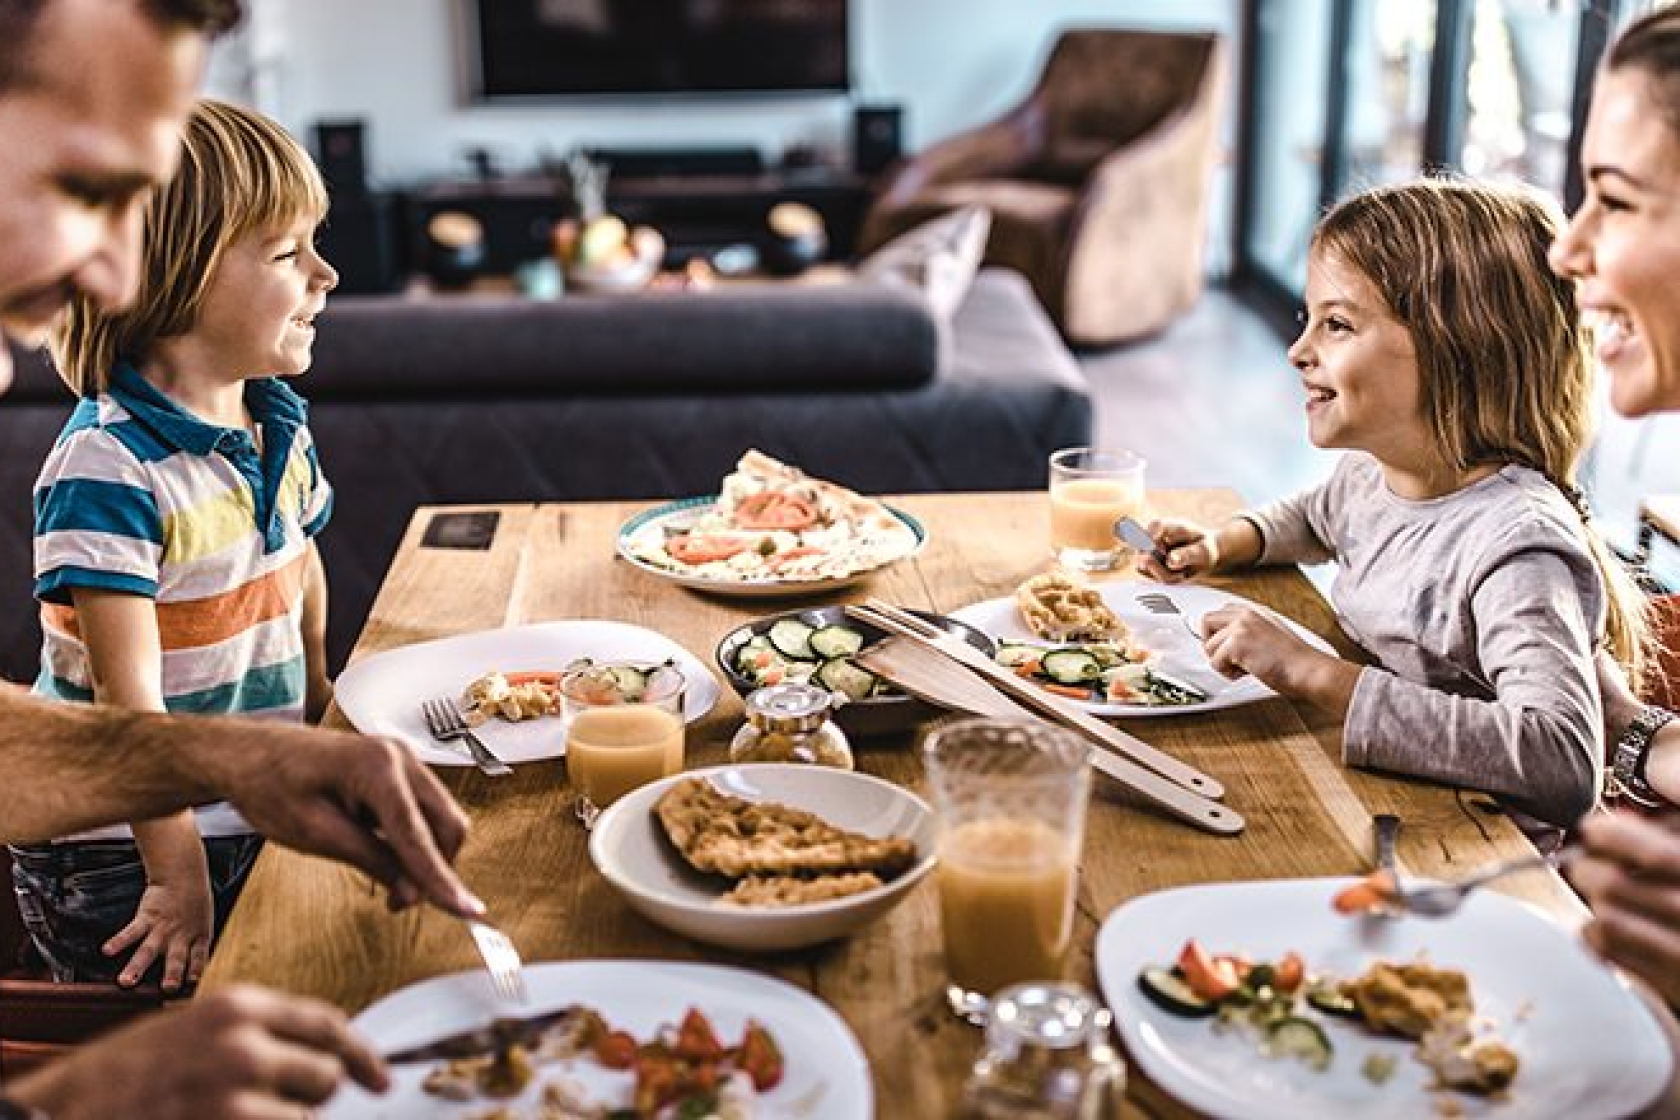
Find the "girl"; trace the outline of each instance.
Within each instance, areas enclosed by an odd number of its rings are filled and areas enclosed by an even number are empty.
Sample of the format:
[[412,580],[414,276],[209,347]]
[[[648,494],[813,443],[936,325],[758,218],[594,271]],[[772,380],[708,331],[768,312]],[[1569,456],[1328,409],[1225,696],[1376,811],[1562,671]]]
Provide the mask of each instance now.
[[1308,701],[1342,718],[1345,762],[1491,791],[1541,823],[1569,827],[1595,802],[1602,778],[1602,728],[1593,652],[1600,642],[1637,673],[1643,626],[1637,590],[1589,526],[1574,472],[1588,435],[1591,378],[1572,285],[1549,272],[1545,255],[1560,225],[1546,205],[1513,189],[1429,179],[1373,191],[1338,205],[1316,229],[1309,257],[1305,326],[1289,354],[1305,385],[1308,435],[1316,446],[1348,449],[1327,483],[1264,510],[1246,513],[1211,532],[1188,524],[1158,523],[1151,528],[1167,562],[1141,555],[1139,570],[1169,582],[1248,564],[1338,561],[1331,597],[1343,628],[1377,663],[1366,668],[1312,649],[1263,611],[1239,606],[1212,613],[1204,626],[1205,649],[1217,670],[1252,674],[1284,695]]
[[[324,185],[304,150],[275,123],[236,106],[204,101],[188,120],[181,169],[146,209],[139,298],[125,314],[104,314],[87,298],[74,303],[53,344],[62,376],[81,398],[35,486],[35,565],[44,641],[37,691],[66,701],[111,703],[139,710],[232,713],[298,720],[325,707],[330,687],[324,671],[325,589],[313,536],[327,520],[332,494],[318,467],[301,400],[279,378],[302,374],[310,364],[314,321],[337,277],[311,243],[326,206]],[[225,804],[14,850],[19,903],[35,944],[60,981],[159,980],[166,991],[194,982],[261,843],[242,818]]]

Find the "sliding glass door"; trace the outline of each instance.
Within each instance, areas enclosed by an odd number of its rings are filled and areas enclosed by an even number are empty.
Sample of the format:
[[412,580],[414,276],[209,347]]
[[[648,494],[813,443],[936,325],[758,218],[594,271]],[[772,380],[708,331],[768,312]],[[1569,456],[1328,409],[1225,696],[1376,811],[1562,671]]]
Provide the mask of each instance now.
[[1237,287],[1281,325],[1290,319],[1304,283],[1306,244],[1318,213],[1349,193],[1437,169],[1520,180],[1554,193],[1569,207],[1579,199],[1578,175],[1573,169],[1591,74],[1613,29],[1651,0],[1409,0],[1244,0],[1244,98],[1234,279]]

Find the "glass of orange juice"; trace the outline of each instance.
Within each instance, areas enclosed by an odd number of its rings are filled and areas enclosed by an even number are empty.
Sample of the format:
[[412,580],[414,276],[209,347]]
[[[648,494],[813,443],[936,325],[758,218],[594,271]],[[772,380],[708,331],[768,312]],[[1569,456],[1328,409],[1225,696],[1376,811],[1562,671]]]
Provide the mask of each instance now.
[[588,827],[600,810],[635,788],[682,770],[684,758],[684,731],[683,700],[687,681],[674,665],[593,664],[569,673],[560,682],[561,713],[566,729],[566,764],[569,779],[575,791],[577,816]]
[[1145,504],[1145,460],[1129,450],[1074,447],[1056,451],[1049,457],[1049,487],[1052,553],[1063,567],[1084,571],[1107,571],[1119,565],[1127,549],[1116,537],[1113,524],[1124,515],[1141,518]]
[[991,996],[1012,984],[1060,980],[1072,933],[1077,875],[1090,782],[1087,746],[1077,735],[1047,724],[990,719],[963,719],[938,726],[924,739],[923,754],[938,822],[938,885],[948,980],[947,998],[954,1013],[983,1023]]

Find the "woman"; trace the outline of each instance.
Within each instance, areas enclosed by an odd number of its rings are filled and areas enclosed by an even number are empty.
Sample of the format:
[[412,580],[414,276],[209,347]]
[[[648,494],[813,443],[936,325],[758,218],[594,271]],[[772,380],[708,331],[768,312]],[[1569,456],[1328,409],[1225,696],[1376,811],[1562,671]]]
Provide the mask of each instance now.
[[[1596,83],[1581,154],[1587,197],[1550,254],[1553,269],[1580,282],[1580,305],[1598,331],[1598,356],[1610,379],[1612,405],[1630,417],[1680,408],[1680,181],[1680,8],[1650,13],[1628,27],[1610,49]],[[1670,806],[1658,816],[1600,815],[1586,822],[1581,832],[1589,856],[1575,864],[1570,877],[1595,911],[1584,935],[1600,953],[1643,977],[1672,1004],[1680,1007],[1680,810],[1680,724],[1670,712],[1642,707],[1624,688],[1605,688],[1608,726],[1621,729],[1611,761],[1615,777],[1637,799]]]

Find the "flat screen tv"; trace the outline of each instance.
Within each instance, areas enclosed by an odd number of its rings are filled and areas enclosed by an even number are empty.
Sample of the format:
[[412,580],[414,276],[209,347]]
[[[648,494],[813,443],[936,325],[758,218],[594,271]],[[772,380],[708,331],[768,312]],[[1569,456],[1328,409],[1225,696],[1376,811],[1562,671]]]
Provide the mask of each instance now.
[[777,92],[844,92],[848,87],[847,0],[471,0],[470,13],[476,21],[476,95],[486,99],[529,98],[574,95]]

